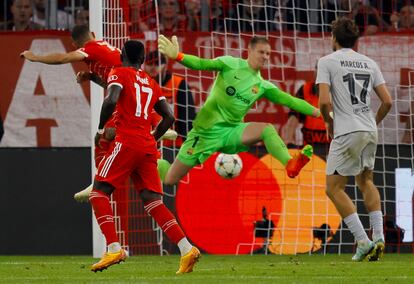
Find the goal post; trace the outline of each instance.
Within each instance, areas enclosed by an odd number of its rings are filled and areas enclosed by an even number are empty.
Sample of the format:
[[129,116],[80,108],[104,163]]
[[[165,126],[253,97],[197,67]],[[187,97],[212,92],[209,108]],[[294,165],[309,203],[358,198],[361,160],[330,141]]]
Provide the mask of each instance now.
[[[90,83],[90,95],[91,117],[91,168],[92,178],[91,176],[92,183],[96,172],[94,154],[94,140],[96,132],[98,128],[99,121],[99,117],[104,94],[104,90],[99,86],[91,82]],[[98,0],[99,1],[93,1],[93,8],[89,10],[90,21],[90,30],[93,31],[97,39],[103,38],[103,8],[102,1]],[[106,244],[105,239],[100,229],[95,217],[92,212],[92,225],[93,257],[99,258],[103,255],[106,250]]]

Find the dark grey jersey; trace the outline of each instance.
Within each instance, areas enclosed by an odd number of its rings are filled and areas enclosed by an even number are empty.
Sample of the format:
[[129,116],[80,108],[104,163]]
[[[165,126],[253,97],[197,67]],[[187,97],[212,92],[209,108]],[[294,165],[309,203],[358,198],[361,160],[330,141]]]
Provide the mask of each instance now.
[[360,54],[349,48],[344,48],[339,50],[321,58],[318,63],[318,68],[316,84],[323,83],[330,85],[330,90],[332,97],[332,101],[334,117],[334,137],[357,131],[377,131],[376,121],[370,105],[373,88],[385,83],[381,72],[376,62],[364,55]]

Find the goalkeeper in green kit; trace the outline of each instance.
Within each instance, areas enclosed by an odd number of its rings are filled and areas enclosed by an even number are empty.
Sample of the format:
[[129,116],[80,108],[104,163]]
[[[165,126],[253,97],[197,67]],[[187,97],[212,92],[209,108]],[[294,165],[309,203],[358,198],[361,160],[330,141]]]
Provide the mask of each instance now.
[[168,57],[177,61],[190,69],[197,70],[217,71],[218,73],[209,96],[197,115],[193,123],[193,128],[188,134],[172,166],[166,160],[158,160],[158,167],[161,178],[164,184],[171,185],[175,184],[195,166],[204,162],[215,152],[220,152],[231,154],[247,151],[250,146],[262,140],[268,152],[285,166],[287,174],[290,178],[296,177],[309,160],[313,152],[312,146],[308,145],[303,148],[299,154],[294,157],[290,155],[285,144],[271,124],[258,122],[243,122],[244,117],[252,106],[258,99],[265,98],[273,102],[290,108],[298,112],[316,117],[320,116],[320,111],[305,101],[294,97],[282,91],[273,84],[261,77],[260,70],[266,65],[270,55],[271,48],[267,39],[262,37],[253,37],[249,43],[247,60],[230,56],[224,56],[211,59],[205,59],[186,54],[180,53],[177,39],[174,35],[170,40],[160,34],[158,41],[158,47],[160,52]]

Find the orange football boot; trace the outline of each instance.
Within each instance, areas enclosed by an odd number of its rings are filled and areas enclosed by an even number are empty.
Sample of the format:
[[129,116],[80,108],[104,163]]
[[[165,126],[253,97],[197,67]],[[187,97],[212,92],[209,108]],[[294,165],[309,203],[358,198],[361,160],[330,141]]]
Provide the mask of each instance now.
[[112,265],[117,264],[124,261],[127,257],[125,250],[121,249],[120,251],[116,253],[112,253],[106,252],[103,256],[100,261],[92,265],[91,270],[91,271],[95,272],[104,270],[106,269]]
[[201,254],[199,250],[195,247],[193,246],[189,253],[181,257],[180,261],[180,265],[179,270],[175,273],[178,274],[189,273],[193,271],[193,268],[201,256]]
[[288,162],[285,168],[286,168],[287,175],[291,178],[295,178],[300,172],[303,167],[309,162],[311,157],[313,153],[313,147],[310,145],[306,145],[300,152],[300,153],[296,155],[290,160]]

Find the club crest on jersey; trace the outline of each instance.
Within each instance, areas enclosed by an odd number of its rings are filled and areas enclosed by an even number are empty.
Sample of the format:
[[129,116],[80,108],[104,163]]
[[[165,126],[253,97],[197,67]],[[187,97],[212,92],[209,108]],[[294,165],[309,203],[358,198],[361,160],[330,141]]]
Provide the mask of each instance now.
[[194,150],[195,149],[191,148],[187,150],[187,154],[190,155],[192,155],[194,151]]
[[118,76],[116,75],[111,75],[110,77],[109,75],[108,82],[110,82],[118,79]]
[[228,86],[226,89],[226,94],[230,96],[234,96],[236,92],[236,89],[232,86]]
[[259,91],[259,87],[255,85],[256,86],[253,86],[251,90],[253,94],[257,94]]

